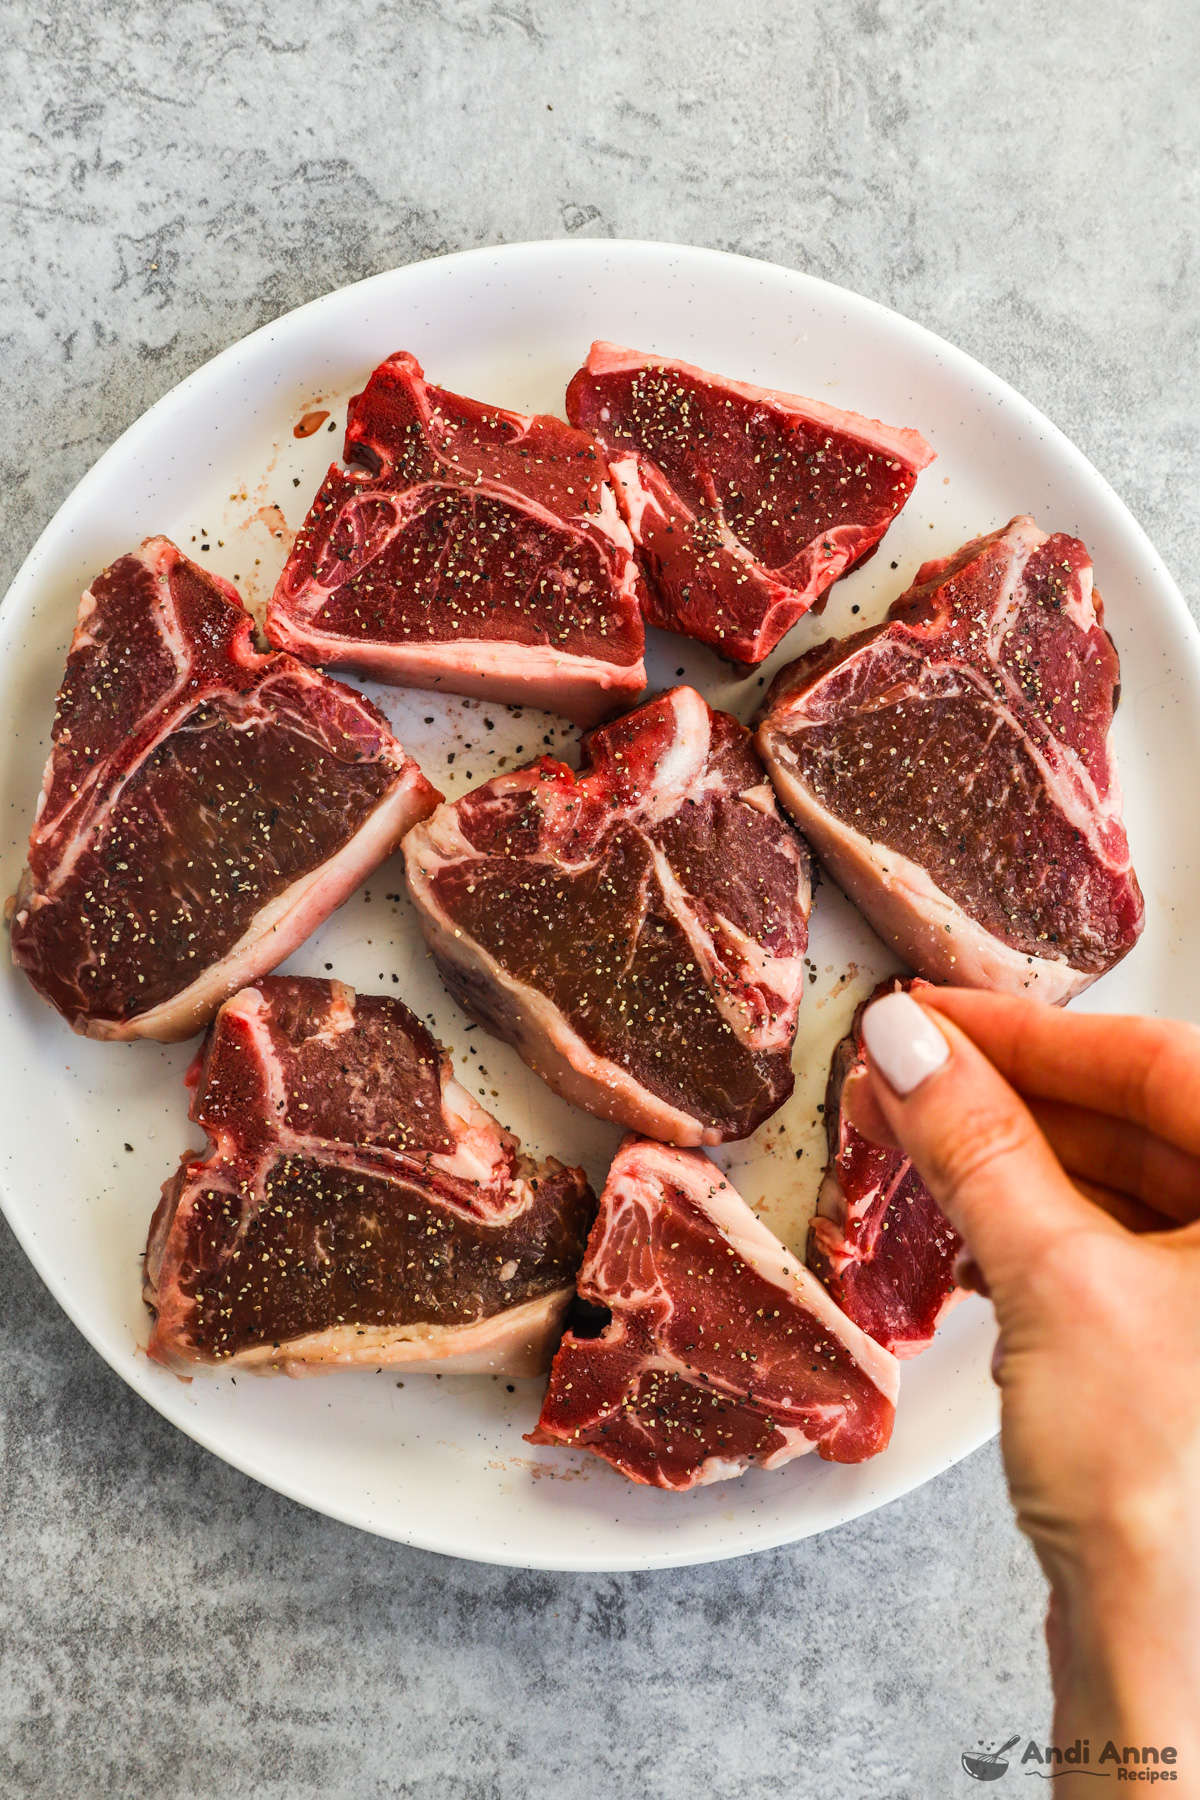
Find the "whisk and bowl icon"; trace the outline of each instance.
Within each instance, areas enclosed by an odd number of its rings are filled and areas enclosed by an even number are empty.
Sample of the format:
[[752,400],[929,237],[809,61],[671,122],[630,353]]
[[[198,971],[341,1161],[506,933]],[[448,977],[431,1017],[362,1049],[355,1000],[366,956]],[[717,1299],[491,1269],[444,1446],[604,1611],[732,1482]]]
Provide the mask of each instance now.
[[1019,1740],[1020,1733],[1016,1733],[996,1751],[978,1753],[962,1752],[962,1764],[965,1771],[976,1780],[993,1781],[1004,1775],[1010,1765],[1005,1759],[1006,1754]]

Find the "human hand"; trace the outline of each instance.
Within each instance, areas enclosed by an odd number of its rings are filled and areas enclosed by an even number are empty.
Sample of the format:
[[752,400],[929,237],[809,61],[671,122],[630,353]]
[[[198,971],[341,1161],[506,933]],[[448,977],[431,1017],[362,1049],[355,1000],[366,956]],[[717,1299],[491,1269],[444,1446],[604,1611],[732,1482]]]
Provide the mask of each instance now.
[[1002,1395],[1002,1451],[1019,1523],[1034,1545],[1052,1588],[1047,1630],[1056,1696],[1055,1741],[1090,1736],[1096,1754],[1103,1742],[1177,1747],[1177,1793],[1200,1790],[1200,1030],[1188,1024],[1066,1013],[1032,1000],[920,984],[875,1003],[863,1017],[869,1071],[842,1096],[858,1129],[876,1141],[902,1145],[967,1246],[967,1280],[992,1296],[1000,1331],[995,1371]]

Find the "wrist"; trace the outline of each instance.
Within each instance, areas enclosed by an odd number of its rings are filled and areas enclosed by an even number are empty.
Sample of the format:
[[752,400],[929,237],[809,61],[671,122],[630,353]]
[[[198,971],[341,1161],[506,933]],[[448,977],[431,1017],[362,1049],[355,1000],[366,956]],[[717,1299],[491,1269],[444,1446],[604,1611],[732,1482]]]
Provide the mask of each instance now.
[[1055,1731],[1092,1738],[1094,1761],[1104,1742],[1175,1747],[1187,1780],[1200,1782],[1200,1577],[1195,1566],[1195,1534],[1176,1505],[1144,1495],[1126,1499],[1119,1510],[1091,1529],[1079,1554],[1054,1559],[1052,1620],[1048,1627],[1057,1701]]

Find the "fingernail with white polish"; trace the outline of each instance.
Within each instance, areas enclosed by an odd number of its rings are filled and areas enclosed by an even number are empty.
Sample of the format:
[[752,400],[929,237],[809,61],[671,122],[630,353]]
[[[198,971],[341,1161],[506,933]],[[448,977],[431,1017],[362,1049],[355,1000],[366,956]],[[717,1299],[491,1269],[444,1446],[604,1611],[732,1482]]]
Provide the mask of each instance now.
[[873,1003],[864,1014],[862,1031],[870,1059],[898,1095],[906,1097],[948,1060],[949,1048],[945,1039],[923,1010],[907,993],[894,992]]

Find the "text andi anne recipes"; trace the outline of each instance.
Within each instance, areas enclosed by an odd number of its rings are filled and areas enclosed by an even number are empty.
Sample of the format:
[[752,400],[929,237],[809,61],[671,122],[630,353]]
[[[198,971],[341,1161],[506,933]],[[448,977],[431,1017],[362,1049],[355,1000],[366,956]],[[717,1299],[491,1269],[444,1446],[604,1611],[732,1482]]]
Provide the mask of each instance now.
[[1118,1746],[1110,1739],[1104,1745],[1098,1756],[1093,1759],[1089,1739],[1077,1740],[1070,1746],[1040,1745],[1030,1738],[1020,1758],[1020,1764],[1055,1764],[1082,1768],[1093,1763],[1098,1766],[1107,1765],[1104,1772],[1120,1780],[1175,1781],[1177,1752],[1174,1746]]

